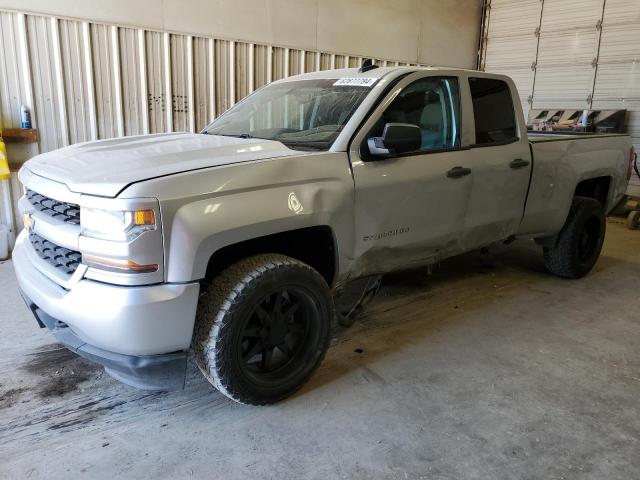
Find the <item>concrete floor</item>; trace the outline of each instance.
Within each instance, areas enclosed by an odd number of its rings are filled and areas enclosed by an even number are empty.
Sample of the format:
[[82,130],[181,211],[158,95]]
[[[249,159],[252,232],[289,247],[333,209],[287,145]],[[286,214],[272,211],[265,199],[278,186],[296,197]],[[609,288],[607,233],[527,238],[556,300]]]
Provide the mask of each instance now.
[[383,292],[351,330],[338,330],[326,361],[312,381],[295,397],[274,407],[248,407],[232,403],[208,385],[191,365],[187,388],[181,392],[152,394],[133,390],[114,381],[96,367],[60,348],[46,332],[39,330],[18,295],[10,261],[0,265],[0,369],[0,478],[105,478],[234,478],[549,479],[640,479],[640,232],[626,230],[620,220],[611,220],[604,252],[594,271],[583,281],[565,281],[545,274],[539,250],[528,241],[497,249],[488,255],[472,254],[446,262],[432,275],[419,271],[386,278]]

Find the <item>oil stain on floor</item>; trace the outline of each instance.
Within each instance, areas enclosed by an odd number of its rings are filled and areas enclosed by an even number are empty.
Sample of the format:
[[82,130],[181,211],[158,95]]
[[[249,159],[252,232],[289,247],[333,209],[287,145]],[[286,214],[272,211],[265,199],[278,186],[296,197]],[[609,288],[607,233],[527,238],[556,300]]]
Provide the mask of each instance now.
[[20,369],[39,377],[38,385],[35,389],[35,394],[40,398],[44,399],[52,397],[59,397],[78,389],[80,384],[102,374],[103,370],[101,366],[90,362],[80,357],[60,344],[55,343],[41,347],[28,356],[28,360]]

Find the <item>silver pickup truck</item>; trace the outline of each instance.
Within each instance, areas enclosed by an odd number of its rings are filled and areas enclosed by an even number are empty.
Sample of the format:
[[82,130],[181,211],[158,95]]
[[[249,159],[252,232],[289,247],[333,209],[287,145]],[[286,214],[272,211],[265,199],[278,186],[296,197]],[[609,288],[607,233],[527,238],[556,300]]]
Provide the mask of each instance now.
[[47,327],[66,347],[104,366],[113,377],[140,388],[163,389],[182,387],[189,351],[208,380],[226,396],[241,403],[268,404],[294,393],[319,367],[328,347],[331,323],[336,317],[332,293],[356,279],[438,262],[448,257],[517,238],[533,238],[539,243],[549,272],[562,277],[580,278],[589,272],[599,256],[605,233],[605,217],[624,195],[634,154],[629,137],[621,135],[528,136],[515,84],[507,77],[457,69],[368,67],[310,73],[277,81],[256,91],[197,134],[183,133],[147,135],[79,144],[34,157],[21,169],[23,226],[13,253],[16,275],[25,300],[41,327]]

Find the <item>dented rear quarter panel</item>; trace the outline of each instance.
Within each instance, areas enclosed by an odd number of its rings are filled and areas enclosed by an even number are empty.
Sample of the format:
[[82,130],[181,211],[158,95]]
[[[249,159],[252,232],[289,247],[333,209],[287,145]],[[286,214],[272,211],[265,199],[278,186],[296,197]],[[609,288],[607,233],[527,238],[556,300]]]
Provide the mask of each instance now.
[[627,179],[626,174],[631,143],[630,137],[623,135],[601,135],[603,136],[557,137],[532,137],[533,167],[531,182],[524,215],[518,232],[519,236],[547,236],[556,234],[560,231],[568,215],[576,188],[581,181],[598,177],[610,177],[611,181],[607,203],[604,208],[608,214],[621,199],[627,187]]
[[226,246],[263,236],[307,227],[325,225],[333,230],[337,255],[338,277],[349,269],[353,247],[353,184],[347,154],[330,152],[314,153],[301,152],[295,156],[255,161],[250,166],[237,164],[177,174],[133,185],[126,190],[125,195],[135,197],[161,193],[159,197],[161,208],[166,271],[166,282],[185,282],[204,278],[209,258],[218,250]]

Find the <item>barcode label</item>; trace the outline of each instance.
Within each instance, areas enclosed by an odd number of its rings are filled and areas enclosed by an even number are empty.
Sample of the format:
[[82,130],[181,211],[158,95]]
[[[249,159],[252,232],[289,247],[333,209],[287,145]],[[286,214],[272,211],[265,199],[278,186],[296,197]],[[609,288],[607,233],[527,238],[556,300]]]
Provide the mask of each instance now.
[[333,85],[336,86],[355,86],[370,87],[379,79],[372,77],[360,77],[358,78],[342,78],[336,81]]

